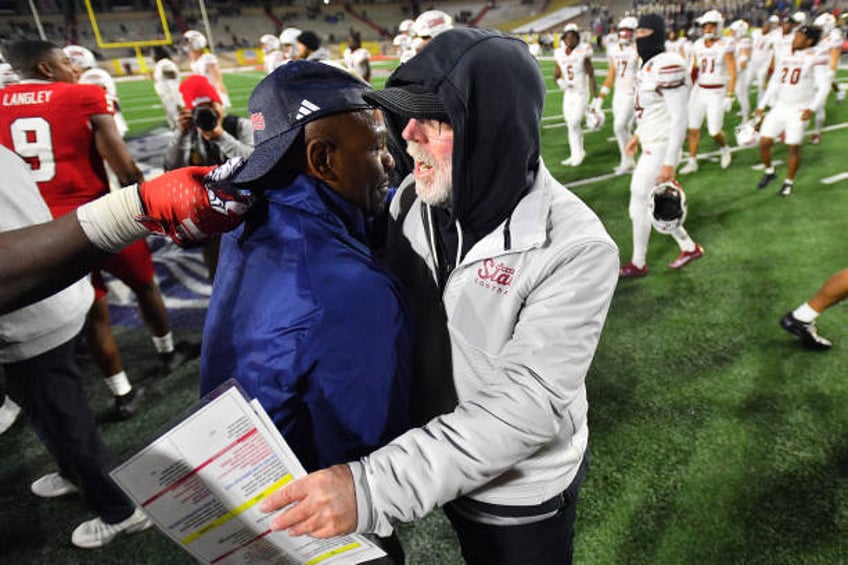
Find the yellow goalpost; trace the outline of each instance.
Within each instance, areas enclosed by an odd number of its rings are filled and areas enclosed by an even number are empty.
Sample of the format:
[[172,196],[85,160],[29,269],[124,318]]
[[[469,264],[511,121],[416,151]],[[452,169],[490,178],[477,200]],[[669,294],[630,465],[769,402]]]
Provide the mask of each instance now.
[[134,48],[139,61],[140,70],[144,73],[148,71],[141,49],[143,47],[172,45],[172,40],[168,23],[162,0],[156,0],[156,5],[161,24],[164,34],[164,38],[147,40],[119,42],[108,42],[103,39],[97,19],[96,14],[92,6],[91,0],[84,0],[94,33],[97,44],[100,48],[108,49],[119,48]]

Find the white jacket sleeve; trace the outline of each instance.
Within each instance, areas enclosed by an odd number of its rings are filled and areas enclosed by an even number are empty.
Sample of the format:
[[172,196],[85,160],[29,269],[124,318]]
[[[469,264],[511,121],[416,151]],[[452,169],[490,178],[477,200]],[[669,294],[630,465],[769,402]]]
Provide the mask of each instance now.
[[824,106],[831,89],[831,86],[835,73],[829,69],[826,65],[816,65],[816,72],[814,73],[816,90],[815,95],[809,107],[810,110],[816,112]]
[[395,523],[415,520],[440,506],[489,482],[558,436],[563,423],[569,416],[568,407],[582,392],[618,278],[618,251],[611,242],[587,238],[568,248],[547,265],[538,283],[528,294],[510,339],[502,349],[496,363],[501,376],[474,397],[460,403],[453,412],[435,418],[421,428],[410,430],[387,445],[350,466],[353,473],[358,507],[358,532],[390,533]]

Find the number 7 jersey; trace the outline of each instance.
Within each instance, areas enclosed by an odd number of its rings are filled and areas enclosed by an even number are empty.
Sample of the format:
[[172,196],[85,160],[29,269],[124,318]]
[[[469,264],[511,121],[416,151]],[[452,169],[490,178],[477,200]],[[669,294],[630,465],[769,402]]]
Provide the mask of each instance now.
[[27,81],[8,86],[0,91],[0,143],[16,153],[27,162],[33,179],[37,184],[54,217],[62,215],[108,192],[108,184],[103,161],[95,145],[94,134],[90,120],[91,116],[99,114],[113,114],[112,104],[107,100],[105,91],[98,86],[59,82]]

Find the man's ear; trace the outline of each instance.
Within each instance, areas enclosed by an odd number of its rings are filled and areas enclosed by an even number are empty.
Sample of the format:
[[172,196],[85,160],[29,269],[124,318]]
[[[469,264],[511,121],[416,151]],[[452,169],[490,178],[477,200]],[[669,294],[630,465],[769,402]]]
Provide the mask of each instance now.
[[337,180],[337,175],[333,165],[334,161],[335,145],[329,140],[321,138],[317,138],[310,141],[307,146],[306,151],[307,163],[308,169],[311,175],[328,182]]
[[47,78],[52,79],[54,75],[52,67],[48,61],[43,60],[36,63],[36,69],[39,74]]

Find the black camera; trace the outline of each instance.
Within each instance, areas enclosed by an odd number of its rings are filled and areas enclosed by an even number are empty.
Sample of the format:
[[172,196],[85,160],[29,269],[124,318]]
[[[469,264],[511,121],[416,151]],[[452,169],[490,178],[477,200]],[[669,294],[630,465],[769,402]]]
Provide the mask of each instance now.
[[202,107],[197,107],[193,110],[192,115],[193,120],[196,126],[202,130],[206,131],[210,131],[214,130],[218,122],[218,113],[213,108],[201,106]]

